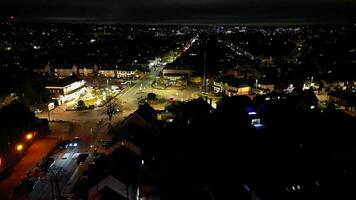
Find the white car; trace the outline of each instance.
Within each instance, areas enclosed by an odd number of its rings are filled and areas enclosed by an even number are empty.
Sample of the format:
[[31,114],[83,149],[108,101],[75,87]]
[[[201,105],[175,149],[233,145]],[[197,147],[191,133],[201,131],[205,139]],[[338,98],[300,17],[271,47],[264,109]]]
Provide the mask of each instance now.
[[37,109],[34,111],[36,115],[37,114],[44,112],[40,109]]

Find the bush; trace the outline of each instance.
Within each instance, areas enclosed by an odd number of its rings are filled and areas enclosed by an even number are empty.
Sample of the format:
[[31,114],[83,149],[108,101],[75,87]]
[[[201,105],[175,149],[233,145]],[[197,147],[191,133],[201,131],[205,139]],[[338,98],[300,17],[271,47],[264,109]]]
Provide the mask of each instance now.
[[82,110],[86,109],[86,106],[84,101],[83,100],[79,100],[77,104],[77,110]]
[[147,95],[147,99],[150,100],[156,100],[157,99],[157,95],[154,93],[150,93]]

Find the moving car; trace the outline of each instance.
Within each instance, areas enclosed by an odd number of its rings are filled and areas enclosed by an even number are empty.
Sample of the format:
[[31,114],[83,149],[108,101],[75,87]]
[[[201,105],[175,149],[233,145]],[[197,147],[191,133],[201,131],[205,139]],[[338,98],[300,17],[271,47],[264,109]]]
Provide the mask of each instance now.
[[75,137],[73,140],[68,143],[68,146],[71,147],[77,147],[78,146],[80,142],[80,138],[79,137]]

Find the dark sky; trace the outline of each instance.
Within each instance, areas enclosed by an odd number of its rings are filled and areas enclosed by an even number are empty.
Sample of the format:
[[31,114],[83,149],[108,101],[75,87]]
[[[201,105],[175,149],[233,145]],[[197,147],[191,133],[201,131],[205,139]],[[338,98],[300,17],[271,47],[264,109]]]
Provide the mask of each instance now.
[[88,20],[99,21],[132,22],[145,23],[143,22],[160,23],[238,23],[261,22],[356,22],[356,0],[0,0],[0,15],[4,18],[12,15],[16,16],[19,20],[42,20],[81,21]]

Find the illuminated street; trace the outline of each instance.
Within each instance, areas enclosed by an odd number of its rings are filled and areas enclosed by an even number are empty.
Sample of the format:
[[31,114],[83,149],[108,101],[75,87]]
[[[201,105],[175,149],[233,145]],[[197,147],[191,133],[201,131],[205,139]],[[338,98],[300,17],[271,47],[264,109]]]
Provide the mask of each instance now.
[[[105,151],[101,147],[100,141],[111,139],[106,134],[109,129],[109,122],[105,110],[105,106],[91,110],[81,111],[66,111],[67,107],[66,104],[62,104],[49,112],[38,113],[37,116],[41,118],[46,118],[50,117],[51,120],[62,121],[64,128],[66,123],[72,127],[66,131],[61,131],[61,123],[55,123],[60,128],[55,128],[52,134],[59,139],[66,140],[70,140],[78,136],[81,140],[79,146],[74,148],[69,148],[63,151],[49,156],[55,159],[55,162],[48,172],[40,177],[40,181],[36,184],[34,190],[27,195],[14,195],[16,199],[35,199],[44,200],[49,199],[56,194],[56,190],[50,181],[53,176],[58,177],[58,184],[62,195],[65,196],[71,193],[71,190],[83,171],[83,167],[79,166],[76,162],[78,155],[82,153],[90,153],[89,157],[83,165],[87,165],[92,159],[91,154],[93,150],[90,146],[98,147],[98,152]],[[141,79],[135,81],[134,85],[125,88],[113,101],[119,102],[120,113],[112,119],[111,124],[116,124],[121,121],[127,116],[137,109],[139,100],[150,92],[155,93],[161,97],[166,99],[173,98],[178,101],[187,100],[197,97],[199,90],[198,88],[175,89],[169,88],[162,90],[152,88],[152,84],[158,77],[164,66],[155,67]],[[33,162],[38,161],[40,157],[31,157]],[[22,175],[17,175],[16,182],[20,182]],[[63,159],[64,155],[67,158]]]
[[70,0],[51,1],[37,0],[1,0],[0,13],[0,200],[254,200],[294,200],[319,199],[356,200],[356,145],[353,134],[356,127],[356,2],[335,0],[304,1],[294,0],[255,0],[251,1],[233,0],[222,1],[204,0],[103,1],[97,0],[76,1]]
[[[45,157],[48,152],[54,147],[57,142],[58,144],[58,140],[51,138],[42,138],[31,145],[31,146],[26,152],[22,152],[26,154],[13,170],[13,172],[10,177],[2,181],[0,181],[0,191],[13,191],[14,187],[18,185],[27,172],[37,165],[35,164],[44,157]],[[13,192],[7,193],[5,193],[1,192],[1,194],[0,198],[2,199],[6,199],[5,197],[11,194]]]

